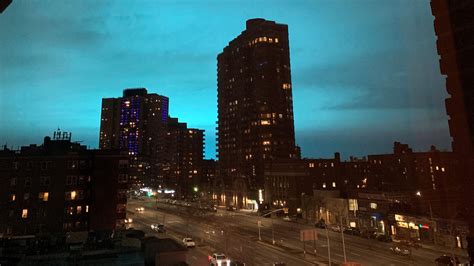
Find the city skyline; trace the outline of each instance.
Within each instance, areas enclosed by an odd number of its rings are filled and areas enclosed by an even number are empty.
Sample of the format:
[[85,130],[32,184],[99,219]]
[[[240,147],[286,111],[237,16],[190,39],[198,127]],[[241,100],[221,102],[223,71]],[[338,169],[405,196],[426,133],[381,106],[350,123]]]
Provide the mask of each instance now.
[[[170,97],[170,114],[188,122],[190,126],[206,130],[206,158],[215,158],[215,122],[217,118],[216,93],[216,57],[234,36],[238,35],[247,19],[260,17],[289,25],[291,63],[294,94],[296,144],[300,146],[304,157],[327,157],[340,150],[343,157],[390,152],[391,144],[397,140],[412,145],[415,150],[427,150],[432,143],[442,149],[451,149],[444,103],[444,82],[439,70],[429,2],[409,3],[398,1],[376,7],[367,2],[343,11],[328,3],[309,4],[302,2],[294,8],[278,1],[278,8],[267,11],[261,3],[245,5],[233,16],[226,16],[233,10],[231,5],[200,10],[204,12],[220,11],[218,16],[203,20],[200,12],[193,13],[193,5],[179,6],[168,3],[164,6],[143,3],[125,6],[95,4],[91,9],[91,2],[76,6],[56,4],[47,9],[18,2],[13,3],[1,18],[0,23],[5,30],[0,35],[7,43],[0,53],[2,87],[0,124],[4,130],[0,134],[0,143],[15,147],[37,142],[57,127],[73,132],[74,139],[79,140],[92,147],[98,147],[100,119],[100,100],[104,97],[112,97],[128,87],[147,87],[149,91]],[[178,8],[183,8],[181,23],[173,23]],[[366,19],[366,8],[373,9],[375,16]],[[57,16],[67,22],[56,25]],[[197,24],[204,30],[193,31]],[[352,19],[354,24],[347,26],[347,21]],[[117,15],[101,17],[112,12]],[[396,19],[404,17],[402,24]],[[308,28],[306,24],[320,27]],[[329,49],[337,44],[338,49]],[[398,11],[387,14],[388,10]]]

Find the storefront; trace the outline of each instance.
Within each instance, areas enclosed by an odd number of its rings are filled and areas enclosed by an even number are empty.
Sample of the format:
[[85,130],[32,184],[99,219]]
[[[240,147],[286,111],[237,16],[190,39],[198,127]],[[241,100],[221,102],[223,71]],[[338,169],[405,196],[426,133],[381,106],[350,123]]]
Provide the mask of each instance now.
[[358,221],[358,225],[359,229],[364,230],[377,232],[375,233],[379,234],[385,234],[387,233],[386,229],[386,225],[387,225],[386,221],[381,213],[373,212],[359,211],[357,214]]
[[391,233],[395,239],[399,240],[412,241],[419,241],[429,243],[433,243],[434,236],[435,222],[427,219],[423,217],[417,217],[398,214],[390,215],[390,221]]

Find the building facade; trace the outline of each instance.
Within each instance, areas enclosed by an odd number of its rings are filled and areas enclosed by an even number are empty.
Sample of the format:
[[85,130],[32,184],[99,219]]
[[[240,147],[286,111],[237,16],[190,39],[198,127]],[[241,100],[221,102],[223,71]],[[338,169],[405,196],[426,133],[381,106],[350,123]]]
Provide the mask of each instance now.
[[162,164],[162,175],[164,179],[164,186],[169,189],[174,189],[179,197],[189,198],[193,196],[194,191],[194,187],[198,187],[201,181],[203,174],[202,170],[204,142],[204,131],[199,129],[192,128],[188,128],[186,123],[179,122],[177,118],[169,118],[167,125],[167,132],[164,144],[165,156]]
[[437,49],[440,56],[440,69],[442,74],[446,76],[446,89],[450,96],[445,102],[447,114],[449,115],[449,125],[450,133],[453,139],[452,146],[454,152],[459,154],[463,159],[459,167],[462,185],[461,194],[463,198],[465,213],[470,214],[468,218],[470,233],[468,237],[469,247],[468,251],[472,263],[474,263],[474,202],[470,193],[474,190],[474,95],[473,91],[474,85],[474,41],[472,37],[474,33],[474,18],[472,14],[474,10],[474,3],[469,0],[431,0],[431,6],[432,12],[435,17],[434,27],[437,38]]
[[246,24],[246,29],[237,37],[229,43],[217,57],[218,106],[217,145],[217,153],[219,164],[219,174],[222,178],[226,188],[232,191],[244,190],[248,191],[247,195],[227,195],[227,198],[238,197],[238,201],[243,204],[243,197],[249,197],[255,200],[258,196],[257,191],[263,188],[264,182],[263,174],[265,160],[295,158],[299,152],[295,145],[292,92],[288,31],[287,25],[280,24],[262,19],[249,19]]
[[91,230],[112,230],[123,225],[126,214],[126,204],[128,169],[128,154],[115,150],[89,150],[84,146],[70,141],[70,135],[62,134],[58,131],[53,138],[46,137],[42,146],[31,145],[15,151],[4,148],[0,153],[0,233],[7,235],[19,235],[46,232],[76,231]]
[[118,149],[127,151],[130,156],[130,177],[132,182],[138,183],[142,183],[148,186],[157,187],[162,181],[162,175],[159,171],[165,155],[163,144],[166,137],[166,128],[168,117],[168,98],[154,93],[148,93],[146,89],[142,88],[136,89],[124,89],[122,97],[116,98],[106,98],[102,99],[102,108],[99,145],[100,149]]

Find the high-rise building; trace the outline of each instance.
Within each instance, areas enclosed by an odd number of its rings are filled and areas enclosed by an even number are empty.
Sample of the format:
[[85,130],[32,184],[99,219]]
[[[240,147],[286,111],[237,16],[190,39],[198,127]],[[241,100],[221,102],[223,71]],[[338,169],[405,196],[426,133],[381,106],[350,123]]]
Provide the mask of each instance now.
[[168,118],[168,98],[154,93],[148,93],[146,89],[142,88],[135,89],[124,89],[122,97],[116,98],[108,98],[102,99],[102,111],[101,116],[100,139],[99,143],[100,149],[119,149],[127,151],[130,156],[130,177],[133,181],[146,183],[144,184],[155,187],[159,185],[161,181],[161,175],[158,170],[163,159],[164,153],[163,141],[166,135],[166,126]]
[[199,189],[199,185],[202,174],[203,153],[204,143],[204,130],[192,128],[188,128],[186,123],[179,122],[177,118],[169,118],[167,125],[167,133],[164,150],[165,150],[165,158],[162,164],[162,175],[164,179],[164,186],[169,189],[174,189],[179,197],[190,198],[195,195],[199,191],[194,191],[194,188]]
[[[263,174],[264,170],[264,164],[274,159],[296,158],[297,150],[295,144],[289,47],[288,32],[288,26],[259,18],[247,20],[246,29],[237,37],[229,43],[217,57],[218,65],[218,130],[217,134],[218,138],[217,148],[219,165],[219,175],[223,177],[227,190],[239,191],[243,185],[250,192],[250,198],[255,200],[257,196],[256,191],[263,188],[264,182]],[[235,194],[231,197],[238,197],[240,203],[245,195]]]
[[10,150],[5,147],[0,152],[0,235],[14,235],[33,234],[43,232],[47,233],[67,231],[99,230],[113,230],[124,226],[126,215],[128,164],[128,154],[117,150],[89,150],[84,146],[71,141],[70,134],[62,133],[57,131],[53,138],[45,137],[43,145],[22,146],[20,150]]
[[474,18],[472,15],[474,11],[474,3],[469,0],[458,0],[454,1],[442,0],[432,0],[431,3],[433,13],[435,17],[434,26],[437,37],[437,46],[440,57],[441,74],[446,75],[446,88],[450,96],[446,101],[446,109],[450,118],[449,123],[450,132],[453,139],[453,151],[458,153],[471,154],[474,152],[474,93],[472,92],[474,88],[474,39],[471,37],[474,33]]
[[471,262],[474,263],[474,202],[471,194],[474,189],[474,37],[474,15],[474,2],[470,0],[431,0],[431,6],[432,12],[435,17],[434,26],[437,37],[437,47],[440,58],[441,73],[446,75],[446,88],[450,96],[446,101],[446,109],[449,116],[449,129],[453,139],[452,146],[454,152],[464,158],[459,169],[462,187],[461,193],[464,197],[464,206],[466,214],[470,214],[468,217],[470,233],[468,237],[469,245],[468,249]]

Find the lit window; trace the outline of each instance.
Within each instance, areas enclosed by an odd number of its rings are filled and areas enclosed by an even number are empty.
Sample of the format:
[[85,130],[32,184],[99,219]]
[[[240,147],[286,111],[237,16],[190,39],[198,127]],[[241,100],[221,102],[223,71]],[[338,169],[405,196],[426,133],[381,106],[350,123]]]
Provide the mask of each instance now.
[[266,145],[270,145],[270,141],[263,141],[263,143],[261,144]]
[[370,203],[370,208],[373,209],[377,209],[377,203]]
[[325,188],[326,188],[326,183],[323,183],[322,187]]
[[314,163],[309,163],[309,168],[314,168]]
[[445,172],[445,168],[443,166],[441,169],[442,172]]
[[271,124],[270,120],[261,120],[261,125],[270,125]]
[[15,194],[11,194],[10,199],[10,201],[15,201],[16,199],[16,195]]
[[332,187],[335,188],[336,187],[336,183],[334,182],[332,182]]
[[25,219],[28,217],[28,209],[23,209],[22,212],[22,218]]
[[66,192],[66,200],[75,200],[77,195],[76,191],[69,191],[71,192]]
[[77,206],[76,209],[77,211],[76,212],[77,214],[81,214],[82,210],[82,206]]
[[38,198],[43,201],[48,201],[49,197],[49,192],[41,192],[38,194]]
[[85,212],[88,213],[89,211],[89,207],[90,206],[86,205]]
[[275,38],[275,43],[278,43],[279,42],[278,38]]

